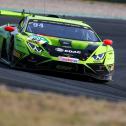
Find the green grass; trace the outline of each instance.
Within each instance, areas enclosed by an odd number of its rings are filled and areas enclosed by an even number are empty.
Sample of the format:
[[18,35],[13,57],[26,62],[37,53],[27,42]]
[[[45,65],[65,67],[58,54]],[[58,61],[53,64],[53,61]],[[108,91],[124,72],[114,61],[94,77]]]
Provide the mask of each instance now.
[[51,93],[31,94],[25,91],[21,92],[18,93],[9,91],[4,87],[0,87],[0,126],[126,126],[126,103],[124,102],[117,103],[100,100],[88,99],[84,97],[70,97]]

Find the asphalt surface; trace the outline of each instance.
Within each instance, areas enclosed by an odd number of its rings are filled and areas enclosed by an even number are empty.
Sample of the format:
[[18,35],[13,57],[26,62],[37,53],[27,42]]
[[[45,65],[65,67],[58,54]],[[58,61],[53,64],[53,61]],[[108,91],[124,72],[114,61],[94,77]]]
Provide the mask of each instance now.
[[[92,26],[97,33],[99,34],[102,39],[108,38],[113,40],[114,43],[113,46],[115,50],[116,60],[115,72],[113,77],[113,81],[112,81],[107,84],[98,83],[91,81],[85,77],[81,77],[79,76],[61,73],[56,73],[45,71],[37,73],[27,71],[15,70],[9,68],[5,65],[0,63],[0,82],[1,84],[5,84],[14,87],[20,87],[20,88],[36,90],[43,91],[49,91],[61,94],[77,96],[81,95],[94,98],[111,100],[116,101],[125,101],[126,99],[126,82],[125,84],[126,78],[126,70],[125,72],[126,64],[126,57],[125,52],[126,42],[126,21],[122,20],[112,20],[104,19],[84,18],[77,18],[83,20]],[[1,25],[7,23],[8,21],[11,22],[17,22],[17,19],[10,18],[0,17],[0,23]]]

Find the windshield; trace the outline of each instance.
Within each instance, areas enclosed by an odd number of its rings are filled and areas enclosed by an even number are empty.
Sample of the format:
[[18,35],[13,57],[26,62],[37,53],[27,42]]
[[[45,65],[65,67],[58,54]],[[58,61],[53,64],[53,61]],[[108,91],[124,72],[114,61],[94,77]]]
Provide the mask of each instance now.
[[28,32],[36,34],[51,36],[56,37],[70,39],[76,40],[87,41],[97,42],[100,41],[99,39],[91,29],[87,28],[85,28],[77,26],[71,26],[71,24],[59,24],[55,22],[51,23],[53,22],[47,22],[37,21],[31,20],[30,22],[29,20],[26,30],[26,32]]

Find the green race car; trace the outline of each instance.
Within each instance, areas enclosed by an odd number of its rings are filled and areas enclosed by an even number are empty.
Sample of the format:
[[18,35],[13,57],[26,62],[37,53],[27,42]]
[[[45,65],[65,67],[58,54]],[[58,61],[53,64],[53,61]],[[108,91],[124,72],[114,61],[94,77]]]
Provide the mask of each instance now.
[[51,70],[73,73],[77,74],[86,75],[93,78],[104,81],[108,81],[112,80],[112,74],[114,70],[114,51],[112,47],[112,41],[107,39],[102,41],[91,27],[87,24],[82,21],[73,20],[69,19],[65,19],[59,18],[55,16],[52,17],[46,16],[16,12],[1,10],[0,15],[16,17],[20,18],[19,24],[6,24],[0,27],[0,61],[7,64],[11,67],[17,67],[25,69],[42,70],[46,69]]

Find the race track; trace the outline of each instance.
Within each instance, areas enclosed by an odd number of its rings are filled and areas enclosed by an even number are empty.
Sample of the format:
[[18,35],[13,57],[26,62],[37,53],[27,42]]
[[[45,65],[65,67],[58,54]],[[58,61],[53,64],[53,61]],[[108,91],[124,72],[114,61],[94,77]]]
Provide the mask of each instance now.
[[[95,30],[100,35],[102,39],[108,38],[113,40],[114,42],[113,46],[114,46],[116,57],[116,62],[115,71],[113,79],[113,81],[107,84],[94,83],[89,81],[86,81],[86,78],[81,77],[73,75],[49,72],[44,71],[40,73],[36,73],[23,71],[9,69],[8,67],[0,63],[0,83],[2,84],[6,84],[12,86],[18,86],[18,87],[45,91],[49,91],[68,95],[72,95],[76,96],[81,95],[95,98],[111,100],[117,101],[120,100],[126,100],[126,82],[125,84],[126,78],[126,69],[125,71],[126,65],[126,56],[125,52],[126,44],[126,21],[118,20],[99,19],[85,18],[78,18],[82,20],[83,20],[91,25]],[[11,18],[8,19],[4,17],[0,17],[0,24],[3,24],[8,21],[13,22],[17,20],[15,20]]]

